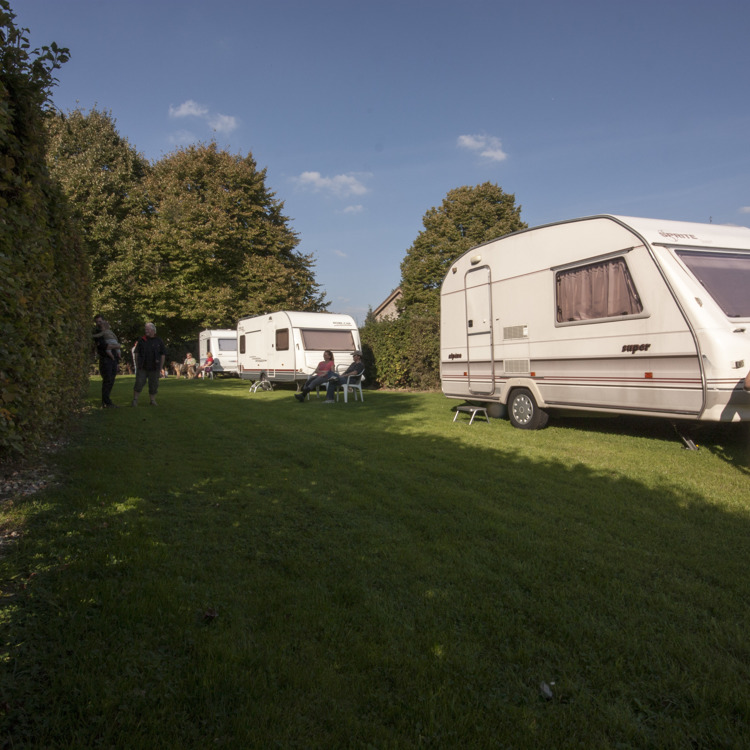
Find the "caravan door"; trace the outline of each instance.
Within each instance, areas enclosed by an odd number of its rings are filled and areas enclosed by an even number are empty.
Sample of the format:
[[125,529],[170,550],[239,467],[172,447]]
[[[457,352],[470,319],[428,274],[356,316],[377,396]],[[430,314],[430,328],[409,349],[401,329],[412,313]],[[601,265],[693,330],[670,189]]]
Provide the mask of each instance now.
[[468,271],[465,276],[465,285],[468,364],[468,380],[470,393],[476,395],[491,395],[495,391],[491,289],[491,274],[488,265]]

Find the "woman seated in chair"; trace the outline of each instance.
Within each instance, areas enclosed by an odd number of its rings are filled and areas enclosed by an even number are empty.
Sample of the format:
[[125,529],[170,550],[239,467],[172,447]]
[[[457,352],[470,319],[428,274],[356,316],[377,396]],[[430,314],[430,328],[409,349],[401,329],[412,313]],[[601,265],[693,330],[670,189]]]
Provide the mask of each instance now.
[[199,369],[199,376],[203,378],[211,375],[214,359],[210,350],[207,354],[205,362]]
[[325,382],[332,374],[334,370],[334,358],[331,350],[325,350],[323,354],[324,360],[319,363],[313,374],[309,376],[305,384],[299,393],[295,394],[295,398],[301,402],[303,402],[309,393],[319,385]]
[[193,356],[189,351],[184,362],[183,367],[188,378],[191,379],[196,377],[196,368],[198,363]]

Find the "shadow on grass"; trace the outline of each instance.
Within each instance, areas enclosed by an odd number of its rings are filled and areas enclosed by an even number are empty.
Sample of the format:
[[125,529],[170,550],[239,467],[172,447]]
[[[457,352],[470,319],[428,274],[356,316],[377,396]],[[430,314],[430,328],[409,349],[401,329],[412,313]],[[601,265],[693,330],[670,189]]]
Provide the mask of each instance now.
[[[692,457],[674,447],[675,481],[651,487],[636,476],[555,454],[554,433],[520,434],[505,423],[450,425],[450,404],[437,395],[365,393],[365,404],[298,404],[288,392],[250,394],[244,381],[207,382],[164,382],[158,407],[104,411],[91,415],[82,443],[64,456],[65,485],[27,503],[24,536],[6,556],[2,694],[4,743],[9,746],[136,746],[316,747],[415,746],[431,747],[706,746],[737,746],[747,729],[750,705],[744,690],[748,669],[748,505],[733,513],[679,482]],[[601,431],[624,447],[642,435],[633,420],[557,422]],[[116,398],[127,401],[128,378],[118,379]],[[647,444],[633,460],[656,461]],[[537,453],[543,440],[549,441],[549,457]],[[660,427],[654,440],[674,439]]]

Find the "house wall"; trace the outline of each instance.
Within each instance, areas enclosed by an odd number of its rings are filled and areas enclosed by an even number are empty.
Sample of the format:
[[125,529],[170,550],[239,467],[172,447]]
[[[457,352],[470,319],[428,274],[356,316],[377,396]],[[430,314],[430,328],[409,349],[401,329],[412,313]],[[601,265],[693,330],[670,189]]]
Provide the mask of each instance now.
[[397,303],[403,295],[400,288],[391,293],[391,295],[373,311],[373,315],[376,321],[379,322],[389,319],[395,319],[399,317],[399,312],[397,308]]

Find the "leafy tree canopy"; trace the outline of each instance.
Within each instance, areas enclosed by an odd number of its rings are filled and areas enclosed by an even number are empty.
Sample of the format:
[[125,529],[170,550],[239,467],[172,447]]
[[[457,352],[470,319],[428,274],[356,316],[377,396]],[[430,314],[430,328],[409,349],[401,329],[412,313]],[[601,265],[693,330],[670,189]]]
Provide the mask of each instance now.
[[430,209],[423,218],[423,229],[407,252],[401,265],[403,298],[398,302],[402,312],[413,306],[425,307],[436,312],[439,307],[439,288],[453,261],[474,246],[528,226],[520,218],[521,207],[515,205],[515,196],[504,192],[498,185],[488,182],[472,187],[464,186],[449,191],[440,207]]
[[144,320],[154,320],[167,339],[183,341],[194,336],[203,327],[233,327],[240,316],[286,307],[314,312],[328,306],[314,278],[312,257],[295,252],[299,241],[283,213],[283,205],[265,185],[266,170],[258,170],[253,157],[232,155],[213,144],[182,147],[156,163],[143,180],[139,194],[140,210],[127,216],[114,261],[108,265],[102,284],[102,310],[110,307],[127,335],[138,334]]
[[99,281],[105,276],[108,266],[115,258],[116,245],[122,238],[123,221],[138,207],[135,203],[138,187],[149,170],[149,163],[119,133],[111,113],[94,108],[88,112],[75,110],[66,114],[56,113],[48,117],[47,126],[49,137],[47,159],[50,172],[58,181],[73,205],[80,229],[88,249],[94,286],[93,302],[96,309],[101,302]]
[[112,114],[95,109],[48,116],[49,166],[74,205],[90,259],[94,309],[107,317],[123,342],[140,335],[145,320],[156,321],[165,340],[184,341],[195,338],[202,327],[233,327],[240,316],[286,307],[315,311],[328,307],[314,276],[312,256],[297,253],[298,240],[283,212],[283,205],[266,186],[266,170],[259,170],[252,156],[239,156],[218,149],[215,143],[180,148],[152,165],[119,134]]

